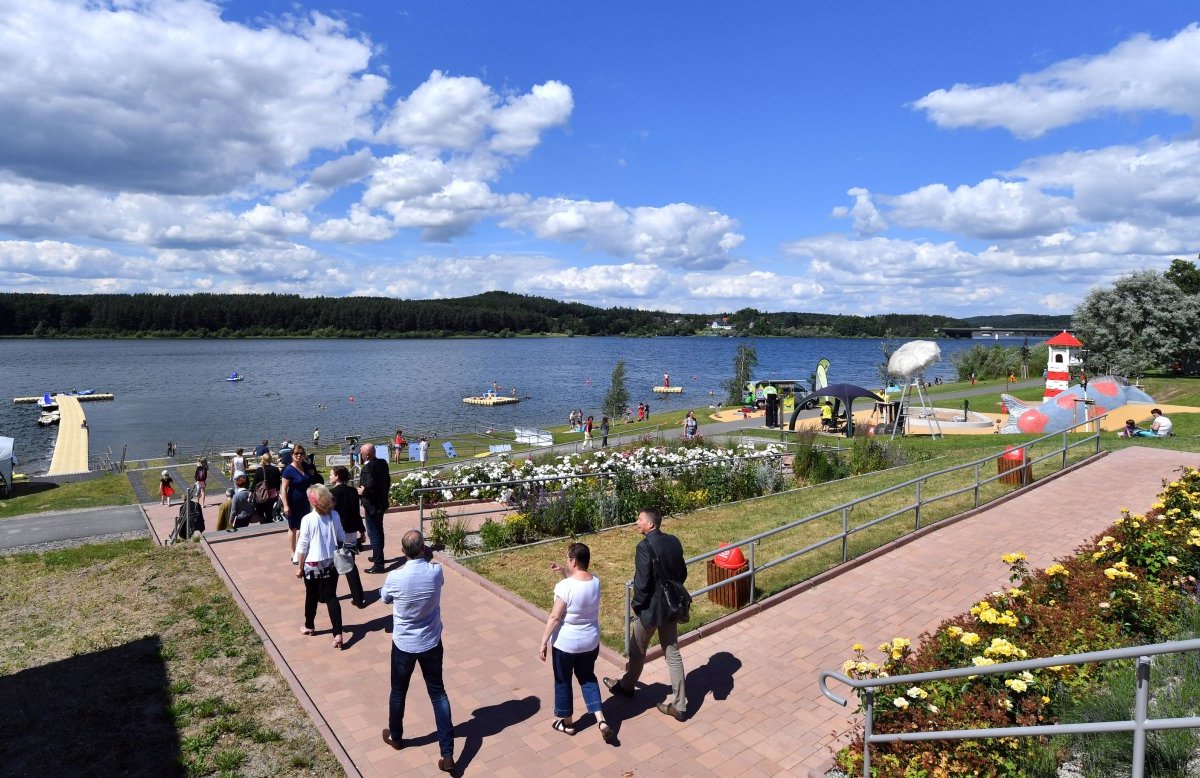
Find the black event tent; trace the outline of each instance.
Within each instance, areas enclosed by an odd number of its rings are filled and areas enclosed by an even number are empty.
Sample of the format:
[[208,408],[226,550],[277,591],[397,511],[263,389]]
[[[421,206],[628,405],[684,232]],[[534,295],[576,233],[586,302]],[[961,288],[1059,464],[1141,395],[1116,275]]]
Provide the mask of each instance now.
[[844,404],[847,409],[847,437],[853,437],[853,430],[852,406],[855,399],[867,397],[877,402],[883,402],[882,398],[870,390],[853,384],[840,383],[826,386],[795,402],[795,409],[789,422],[789,429],[794,431],[797,418],[802,408],[811,400],[815,403],[820,402],[822,398],[832,398],[834,402],[834,411],[835,419],[839,414],[839,407]]

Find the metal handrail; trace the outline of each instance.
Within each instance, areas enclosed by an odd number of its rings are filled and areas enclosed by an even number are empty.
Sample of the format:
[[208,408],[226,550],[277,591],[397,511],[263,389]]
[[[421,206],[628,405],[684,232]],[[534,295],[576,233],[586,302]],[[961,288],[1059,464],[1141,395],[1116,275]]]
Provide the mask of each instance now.
[[[1000,738],[1132,731],[1134,735],[1132,778],[1142,778],[1144,774],[1146,732],[1151,731],[1200,727],[1200,716],[1154,719],[1147,718],[1151,656],[1200,650],[1200,638],[1140,646],[1005,663],[978,667],[974,666],[880,678],[852,679],[836,671],[822,671],[819,675],[819,685],[823,696],[844,707],[848,701],[829,690],[826,680],[833,679],[862,692],[865,720],[863,756],[863,776],[870,776],[870,747],[871,743]],[[1134,715],[1133,720],[960,730],[939,730],[890,734],[873,733],[875,690],[885,686],[914,684],[955,678],[1012,673],[1036,669],[1118,660],[1136,659],[1136,679]]]
[[[882,490],[818,512],[716,549],[685,559],[685,566],[704,561],[732,548],[749,546],[748,570],[689,593],[695,597],[745,578],[750,578],[750,601],[754,601],[755,579],[758,573],[839,541],[842,545],[842,564],[849,562],[849,540],[851,536],[912,510],[915,514],[915,530],[921,529],[921,507],[969,491],[974,491],[974,508],[980,507],[980,488],[1009,474],[1003,473],[981,478],[981,467],[1003,454],[992,454],[982,458],[918,476]],[[1095,453],[1099,454],[1101,443],[1099,422],[1109,414],[1103,414],[1063,430],[1044,435],[1019,445],[1023,452],[1021,469],[1061,456],[1062,467],[1066,467],[1070,449],[1095,441]],[[756,566],[754,562],[755,548],[759,541],[840,512],[842,520],[842,531],[778,558]],[[849,526],[849,513],[858,505],[909,487],[915,487],[914,501],[853,528]],[[934,495],[922,494],[921,485],[928,480],[960,471],[973,468],[973,481],[969,486]],[[628,606],[632,599],[633,578],[625,583],[627,604],[623,628],[626,655],[631,641],[631,624],[635,617]],[[1027,450],[1035,445],[1057,438],[1061,441],[1055,449],[1039,457],[1031,458]],[[1068,435],[1073,430],[1094,424],[1096,430],[1075,441],[1069,440]]]

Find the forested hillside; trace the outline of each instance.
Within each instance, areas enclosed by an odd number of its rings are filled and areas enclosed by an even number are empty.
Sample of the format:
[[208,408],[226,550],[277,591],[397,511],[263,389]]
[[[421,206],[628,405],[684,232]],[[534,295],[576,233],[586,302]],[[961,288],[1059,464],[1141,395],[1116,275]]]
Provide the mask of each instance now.
[[[625,308],[603,308],[505,292],[490,292],[470,297],[438,300],[404,300],[371,297],[313,298],[274,294],[223,295],[219,294],[170,295],[136,294],[67,295],[0,293],[0,336],[67,337],[414,337],[550,335],[628,335],[633,336],[711,334],[768,336],[775,335],[848,337],[932,337],[936,328],[964,324],[948,317],[901,314],[866,316],[802,313],[761,313],[748,308],[731,315],[681,314]],[[709,325],[715,320],[731,329],[714,330]]]

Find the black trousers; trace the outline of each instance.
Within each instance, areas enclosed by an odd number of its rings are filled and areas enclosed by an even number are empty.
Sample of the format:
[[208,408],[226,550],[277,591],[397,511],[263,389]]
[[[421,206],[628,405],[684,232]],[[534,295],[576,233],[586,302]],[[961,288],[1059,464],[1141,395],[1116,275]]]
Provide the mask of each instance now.
[[340,634],[342,630],[341,606],[336,593],[339,575],[335,571],[323,578],[314,578],[304,577],[305,592],[304,623],[307,629],[315,629],[315,618],[318,602],[324,602],[327,606],[333,634]]

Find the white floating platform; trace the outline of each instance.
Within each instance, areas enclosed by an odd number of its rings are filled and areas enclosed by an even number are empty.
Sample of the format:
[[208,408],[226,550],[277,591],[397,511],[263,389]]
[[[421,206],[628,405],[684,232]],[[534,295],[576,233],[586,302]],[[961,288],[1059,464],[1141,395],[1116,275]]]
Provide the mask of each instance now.
[[683,387],[679,386],[656,386],[651,390],[655,393],[666,394],[681,394],[683,391]]
[[482,396],[464,397],[462,402],[468,404],[486,406],[495,406],[519,403],[519,397],[498,396]]

